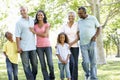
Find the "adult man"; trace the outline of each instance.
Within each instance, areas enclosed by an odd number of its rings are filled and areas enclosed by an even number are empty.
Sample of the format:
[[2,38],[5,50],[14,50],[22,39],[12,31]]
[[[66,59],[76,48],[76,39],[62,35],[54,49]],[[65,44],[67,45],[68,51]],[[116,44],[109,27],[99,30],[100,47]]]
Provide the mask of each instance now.
[[95,17],[90,15],[87,15],[86,13],[86,9],[84,7],[80,7],[79,9],[78,7],[78,14],[81,19],[78,21],[78,26],[80,38],[80,45],[82,56],[82,60],[83,58],[82,64],[83,70],[84,70],[86,74],[85,75],[86,80],[88,80],[89,77],[90,79],[91,80],[97,80],[97,71],[96,58],[96,54],[97,56],[96,51],[96,41],[95,43],[96,38],[99,34],[100,30],[99,23]]
[[[22,6],[23,7],[20,7],[21,18],[19,20],[16,24],[15,33],[16,39],[18,50],[18,51],[20,54],[23,66],[23,67],[26,77],[27,80],[34,80],[36,79],[37,71],[37,63],[38,65],[37,58],[36,50],[35,41],[35,37],[33,33],[29,30],[29,27],[33,27],[34,25],[34,20],[30,17],[28,16],[27,12],[28,12],[27,8]],[[31,62],[31,66],[30,64]]]

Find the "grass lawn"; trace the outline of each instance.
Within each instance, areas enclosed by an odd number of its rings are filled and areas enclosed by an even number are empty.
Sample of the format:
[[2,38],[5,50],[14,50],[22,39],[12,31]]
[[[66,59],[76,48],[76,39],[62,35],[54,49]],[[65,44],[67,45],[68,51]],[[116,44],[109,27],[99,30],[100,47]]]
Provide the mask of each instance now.
[[[118,60],[107,60],[107,64],[103,65],[98,65],[98,79],[101,80],[120,80],[120,59]],[[0,80],[8,80],[7,77],[6,67],[5,63],[5,59],[3,55],[1,56],[0,54]],[[19,69],[18,73],[19,79],[20,80],[26,80],[23,70],[23,69],[20,59],[19,60],[19,67],[18,65]],[[57,59],[54,57],[53,62],[54,60],[54,66],[55,72],[56,80],[60,80],[59,77],[59,71],[57,63]],[[78,76],[79,79],[77,80],[84,80],[84,74],[83,70],[81,66],[81,59],[79,59],[79,78]],[[40,64],[38,64],[38,70],[37,79],[35,80],[43,80],[42,74],[41,71]]]

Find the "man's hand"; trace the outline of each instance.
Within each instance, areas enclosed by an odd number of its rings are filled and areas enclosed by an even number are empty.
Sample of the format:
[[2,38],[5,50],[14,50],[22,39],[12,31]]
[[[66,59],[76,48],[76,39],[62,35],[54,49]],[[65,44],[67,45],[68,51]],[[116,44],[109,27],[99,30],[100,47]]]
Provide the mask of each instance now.
[[91,41],[96,41],[96,39],[100,33],[101,29],[101,27],[98,27],[96,32],[94,36],[92,37]]
[[94,35],[91,40],[92,41],[96,41],[96,36]]

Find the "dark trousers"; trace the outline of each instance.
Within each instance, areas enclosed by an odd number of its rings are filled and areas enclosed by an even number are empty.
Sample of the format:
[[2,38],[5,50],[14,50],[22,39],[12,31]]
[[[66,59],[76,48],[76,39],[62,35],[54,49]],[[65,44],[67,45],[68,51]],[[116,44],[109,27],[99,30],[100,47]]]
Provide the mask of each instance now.
[[79,51],[79,47],[71,47],[70,49],[71,53],[70,58],[70,70],[71,76],[71,80],[78,80],[78,63]]
[[[37,47],[37,51],[40,62],[41,66],[41,68],[44,80],[54,80],[55,79],[54,70],[52,56],[52,51],[51,47],[46,47],[40,48],[42,47]],[[46,63],[45,58],[46,55],[47,64],[49,68],[49,72],[51,73],[48,74]]]

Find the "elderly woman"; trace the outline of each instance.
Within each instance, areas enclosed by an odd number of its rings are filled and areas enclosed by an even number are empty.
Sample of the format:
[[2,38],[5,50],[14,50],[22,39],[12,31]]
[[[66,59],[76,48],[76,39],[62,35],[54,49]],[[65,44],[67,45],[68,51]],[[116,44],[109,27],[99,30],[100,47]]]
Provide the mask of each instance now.
[[69,39],[69,44],[71,53],[70,60],[70,66],[71,80],[78,80],[78,60],[79,52],[78,41],[79,39],[78,34],[78,30],[77,25],[78,25],[76,21],[75,23],[75,12],[71,11],[72,12],[68,12],[68,22],[63,25],[62,32],[66,33]]

